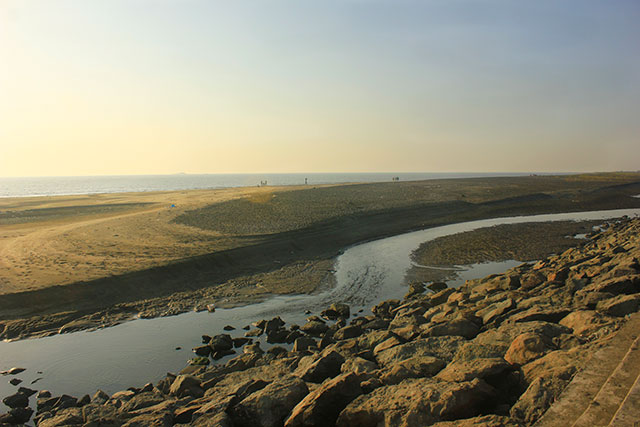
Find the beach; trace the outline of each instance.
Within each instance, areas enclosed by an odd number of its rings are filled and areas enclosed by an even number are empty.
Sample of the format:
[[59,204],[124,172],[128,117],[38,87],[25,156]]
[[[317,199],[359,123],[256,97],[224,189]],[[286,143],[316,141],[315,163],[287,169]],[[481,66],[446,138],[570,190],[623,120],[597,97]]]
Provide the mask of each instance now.
[[68,330],[108,326],[137,316],[152,317],[206,309],[206,305],[230,306],[258,301],[272,295],[313,292],[331,285],[332,261],[342,249],[356,243],[438,225],[491,217],[632,207],[640,207],[640,200],[629,196],[640,193],[639,173],[461,179],[322,186],[249,187],[228,189],[0,199],[0,322],[3,339],[54,333],[72,322]]

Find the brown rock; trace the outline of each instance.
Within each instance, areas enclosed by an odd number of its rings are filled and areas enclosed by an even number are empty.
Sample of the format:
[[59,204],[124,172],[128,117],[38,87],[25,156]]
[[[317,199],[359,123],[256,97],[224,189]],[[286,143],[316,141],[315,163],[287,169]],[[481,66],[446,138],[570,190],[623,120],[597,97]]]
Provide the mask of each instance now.
[[578,310],[569,314],[558,323],[558,324],[571,328],[574,334],[578,336],[584,337],[588,336],[609,325],[613,324],[613,319],[607,316],[605,316],[593,310]]
[[435,377],[441,380],[452,382],[458,382],[469,381],[475,378],[485,379],[485,378],[505,373],[513,370],[511,365],[501,358],[489,358],[487,359],[478,359],[467,361],[459,361],[451,363]]
[[339,329],[334,333],[333,338],[336,340],[341,340],[358,337],[362,335],[363,331],[361,327],[357,326],[353,326],[349,325]]
[[621,295],[616,297],[598,302],[596,309],[599,312],[612,316],[621,317],[638,311],[640,296],[638,295]]
[[464,319],[457,319],[449,322],[436,325],[429,327],[421,334],[426,337],[445,336],[460,336],[468,339],[472,339],[479,333],[480,329],[474,322]]
[[234,426],[239,427],[271,427],[282,426],[285,419],[291,411],[309,392],[305,382],[296,377],[288,377],[271,383],[264,388],[250,395],[244,399],[233,408],[231,412],[231,416]]
[[529,332],[520,335],[512,342],[504,357],[509,363],[517,365],[524,365],[544,355],[548,350],[543,338],[543,337],[538,334]]
[[170,394],[175,395],[179,397],[189,396],[196,397],[200,397],[204,395],[204,391],[201,387],[201,380],[195,377],[188,375],[178,375],[172,384],[170,388]]
[[353,357],[345,360],[341,368],[341,373],[348,373],[352,372],[358,374],[362,374],[372,372],[378,369],[378,367],[375,363],[360,357]]
[[390,366],[412,357],[423,356],[431,356],[446,360],[451,360],[461,344],[465,341],[464,338],[456,336],[444,336],[440,337],[431,337],[417,340],[404,344],[398,345],[389,349],[380,352],[376,355],[376,359],[381,366]]
[[285,423],[285,427],[312,426],[317,427],[334,426],[340,412],[363,391],[360,387],[361,377],[352,373],[348,373],[339,376],[322,384],[319,388],[307,395],[292,411],[290,416]]
[[491,400],[494,395],[494,390],[483,381],[476,379],[470,382],[458,383],[451,383],[441,382],[430,379],[411,379],[403,381],[399,384],[377,388],[369,394],[358,397],[343,410],[338,419],[336,425],[340,427],[367,426],[420,426],[429,425],[437,421],[467,418],[478,415],[482,410],[491,405]]
[[389,385],[397,384],[408,378],[420,378],[431,377],[440,371],[446,364],[446,362],[437,358],[429,356],[420,356],[407,359],[397,364],[392,366],[381,374],[380,378],[383,383]]
[[307,359],[308,363],[303,364],[302,360],[294,375],[301,377],[304,380],[309,382],[320,383],[328,378],[332,378],[339,374],[341,370],[341,366],[345,360],[341,354],[335,351],[330,351],[325,354],[321,354],[316,356],[310,356],[312,359]]

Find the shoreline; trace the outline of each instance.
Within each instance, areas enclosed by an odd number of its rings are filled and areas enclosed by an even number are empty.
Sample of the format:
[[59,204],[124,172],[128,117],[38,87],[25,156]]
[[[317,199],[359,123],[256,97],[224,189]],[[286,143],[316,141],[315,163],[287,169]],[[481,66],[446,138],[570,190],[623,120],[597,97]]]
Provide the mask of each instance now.
[[[450,194],[452,188],[467,188],[467,200],[442,201],[428,204],[419,201],[393,202],[382,210],[371,209],[317,221],[306,227],[272,234],[247,236],[220,235],[218,231],[189,226],[187,231],[213,238],[227,248],[138,271],[32,291],[0,295],[0,335],[3,339],[25,337],[36,334],[47,334],[74,321],[69,327],[84,329],[97,326],[94,319],[105,318],[116,324],[140,312],[146,317],[169,315],[192,310],[200,299],[215,304],[226,298],[242,301],[260,299],[273,295],[300,292],[299,281],[305,284],[304,292],[311,292],[327,278],[328,266],[339,251],[351,245],[409,231],[451,223],[491,217],[629,207],[640,207],[640,201],[631,197],[640,185],[635,181],[612,187],[610,181],[580,184],[572,191],[551,192],[552,197],[522,196],[512,190],[503,191],[501,186],[540,181],[531,177],[513,178],[426,181],[421,183],[386,184],[365,184],[350,186],[330,186],[319,190],[331,196],[376,191],[393,196],[399,188],[410,189],[419,184],[431,192],[437,187],[445,194]],[[515,194],[519,196],[499,199],[469,192],[469,186],[489,189],[499,196]],[[559,188],[566,188],[565,178],[577,179],[570,177],[540,177],[546,187],[550,181]],[[238,198],[228,197],[224,201],[208,206],[229,206],[235,214]],[[287,206],[295,207],[298,193],[303,196],[307,190],[273,194],[294,198]],[[271,206],[273,196],[265,200],[259,199],[249,207]],[[254,285],[257,275],[265,283],[258,293]],[[300,280],[300,270],[307,270],[309,280]],[[215,278],[216,286],[211,286],[211,277]],[[178,224],[176,228],[183,230],[185,226]],[[189,212],[188,206],[179,212]]]

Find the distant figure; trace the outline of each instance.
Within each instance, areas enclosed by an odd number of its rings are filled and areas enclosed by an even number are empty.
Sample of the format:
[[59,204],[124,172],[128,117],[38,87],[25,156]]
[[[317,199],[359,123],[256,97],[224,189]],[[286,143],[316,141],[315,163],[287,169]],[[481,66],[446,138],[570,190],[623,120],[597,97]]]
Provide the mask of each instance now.
[[305,178],[305,185],[309,184],[308,183],[308,178]]
[[171,208],[175,208],[176,206],[177,205],[173,204],[172,203]]
[[392,181],[396,182],[400,180],[401,179],[397,176],[395,177],[394,178],[393,176]]

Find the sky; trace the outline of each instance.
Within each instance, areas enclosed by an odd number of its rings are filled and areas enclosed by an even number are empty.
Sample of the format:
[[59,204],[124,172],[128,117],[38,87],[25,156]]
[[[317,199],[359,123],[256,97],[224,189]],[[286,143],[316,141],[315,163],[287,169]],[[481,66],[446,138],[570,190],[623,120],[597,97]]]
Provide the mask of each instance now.
[[253,0],[239,1],[191,0],[0,0],[0,176],[47,176],[200,173],[373,172],[532,172],[640,170],[640,3],[636,0],[541,0],[530,2],[503,0],[322,0]]

